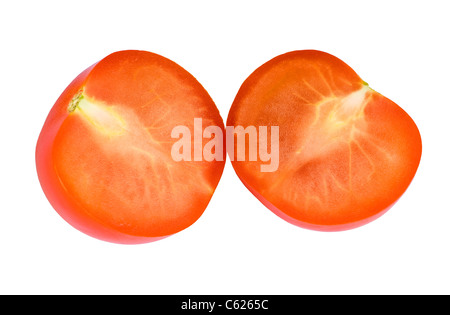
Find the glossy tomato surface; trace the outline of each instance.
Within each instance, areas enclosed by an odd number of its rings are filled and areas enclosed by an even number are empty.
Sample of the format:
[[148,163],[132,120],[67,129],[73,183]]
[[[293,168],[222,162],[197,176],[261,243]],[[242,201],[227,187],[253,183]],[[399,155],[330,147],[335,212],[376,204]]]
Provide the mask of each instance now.
[[[267,163],[259,157],[253,161],[248,158],[239,160],[235,152],[229,156],[236,173],[248,189],[265,205],[280,217],[292,223],[305,228],[324,231],[335,231],[351,229],[370,222],[384,213],[400,198],[411,182],[419,165],[422,150],[420,134],[415,124],[405,111],[392,101],[372,89],[343,61],[325,52],[309,50],[286,53],[274,58],[253,72],[242,85],[234,101],[227,120],[227,126],[268,126],[278,126],[279,140],[278,150],[279,158],[277,170],[262,172],[260,166]],[[245,148],[251,151],[251,143],[247,143]]]
[[146,51],[118,51],[106,57],[84,71],[67,87],[51,110],[39,136],[36,151],[36,162],[39,179],[46,196],[59,214],[74,227],[87,234],[102,240],[118,243],[145,243],[169,236],[190,226],[201,216],[207,206],[220,179],[224,166],[224,158],[211,161],[175,161],[171,154],[172,146],[177,139],[171,136],[172,128],[182,126],[194,131],[194,118],[201,118],[203,127],[214,125],[223,130],[224,126],[219,112],[209,95],[196,79],[179,65],[161,56]]

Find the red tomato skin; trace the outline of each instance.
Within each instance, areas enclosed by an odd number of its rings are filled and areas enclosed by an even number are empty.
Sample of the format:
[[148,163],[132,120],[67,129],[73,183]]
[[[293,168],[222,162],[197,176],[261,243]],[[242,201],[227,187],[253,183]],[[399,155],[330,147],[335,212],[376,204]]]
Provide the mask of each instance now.
[[[411,175],[408,185],[400,185],[404,189],[401,193],[395,192],[396,196],[387,203],[381,206],[377,203],[377,211],[356,220],[346,218],[342,218],[341,222],[329,223],[321,223],[317,224],[292,217],[283,210],[283,207],[278,208],[267,198],[272,196],[264,196],[258,190],[258,182],[250,177],[253,182],[248,182],[245,177],[249,175],[243,171],[243,165],[249,162],[245,161],[240,162],[234,157],[230,155],[231,163],[237,175],[246,188],[267,208],[276,215],[282,219],[290,223],[299,227],[315,231],[334,232],[350,230],[363,226],[375,220],[383,215],[394,206],[406,191],[407,188],[412,181],[420,163],[422,148],[422,143],[420,134],[418,129],[411,117],[399,106],[384,96],[374,91],[374,95],[378,98],[382,98],[384,103],[392,105],[396,110],[397,115],[401,115],[403,119],[400,123],[405,123],[409,125],[409,129],[414,140],[409,144],[414,152],[411,156],[411,160],[406,160],[404,165],[411,164]],[[316,55],[323,60],[327,60],[329,65],[345,73],[344,77],[347,76],[352,78],[351,83],[358,86],[367,84],[355,73],[353,69],[341,60],[329,54],[323,52],[312,50],[305,50],[301,51],[293,51],[278,56],[268,61],[256,69],[244,82],[239,89],[229,113],[226,126],[241,125],[247,126],[252,124],[251,116],[248,121],[237,121],[237,109],[254,88],[264,75],[269,74],[273,66],[286,62],[286,64],[297,56],[302,56],[307,60],[314,59]],[[260,107],[257,97],[252,104],[258,104]],[[265,76],[264,80],[268,80]]]
[[[57,174],[52,154],[55,140],[61,127],[69,115],[68,106],[73,98],[79,91],[84,89],[87,82],[96,65],[103,61],[103,59],[85,70],[81,73],[70,83],[57,100],[47,116],[38,138],[35,153],[36,170],[41,187],[47,199],[56,212],[70,225],[74,228],[91,237],[107,242],[119,244],[142,244],[157,241],[168,237],[176,233],[168,233],[168,235],[144,236],[124,233],[91,216],[86,211],[79,211],[83,206],[65,188]],[[221,162],[215,162],[223,166],[216,168],[213,175],[217,177],[222,173],[225,163],[225,159]],[[161,56],[172,69],[182,68],[173,62]],[[197,82],[194,77],[189,77],[188,80]],[[158,55],[152,53],[153,58],[158,58]],[[135,53],[138,51],[129,51]]]

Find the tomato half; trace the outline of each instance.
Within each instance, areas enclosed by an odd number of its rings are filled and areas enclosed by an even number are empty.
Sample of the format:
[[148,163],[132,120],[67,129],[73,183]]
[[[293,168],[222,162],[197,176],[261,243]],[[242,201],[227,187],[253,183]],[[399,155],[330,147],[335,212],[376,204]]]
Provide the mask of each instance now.
[[36,161],[39,180],[45,194],[56,211],[72,226],[89,235],[105,241],[133,244],[154,241],[181,231],[195,222],[202,214],[207,206],[220,179],[226,159],[208,160],[175,161],[171,154],[172,146],[178,140],[171,135],[173,127],[182,126],[194,131],[194,119],[201,118],[204,127],[212,125],[224,130],[223,121],[213,101],[198,81],[179,65],[161,56],[146,51],[119,51],[108,56],[84,71],[67,87],[51,110],[39,136],[36,151]]
[[[289,52],[274,58],[260,67],[246,79],[233,102],[227,121],[227,126],[256,126],[278,126],[279,144],[271,150],[278,150],[279,156],[278,167],[272,171],[262,171],[261,166],[268,163],[259,156],[251,160],[247,151],[254,149],[249,141],[246,145],[246,158],[239,159],[236,151],[229,155],[236,173],[245,185],[260,201],[275,213],[289,222],[305,228],[324,231],[336,231],[354,228],[372,221],[387,211],[403,194],[413,179],[420,162],[422,147],[419,131],[412,119],[395,103],[373,90],[343,61],[327,53],[311,50]],[[239,150],[235,142],[234,149]]]

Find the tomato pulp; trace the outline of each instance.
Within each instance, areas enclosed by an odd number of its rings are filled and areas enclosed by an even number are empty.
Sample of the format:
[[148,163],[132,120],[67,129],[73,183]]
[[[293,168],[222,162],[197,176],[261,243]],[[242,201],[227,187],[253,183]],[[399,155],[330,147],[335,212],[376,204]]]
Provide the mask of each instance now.
[[180,125],[193,129],[194,118],[201,118],[204,126],[212,125],[224,129],[223,121],[213,101],[197,80],[179,65],[161,56],[148,52],[131,50],[115,52],[82,72],[64,91],[51,110],[39,136],[36,151],[37,172],[43,191],[56,211],[72,226],[89,235],[108,242],[134,244],[154,241],[176,233],[190,226],[202,215],[210,200],[222,174],[226,158],[210,161],[175,161],[171,155],[172,144],[177,140],[170,135],[173,128]]
[[278,150],[279,158],[278,168],[270,172],[262,172],[261,167],[265,162],[260,159],[248,160],[248,151],[253,149],[246,143],[247,159],[237,159],[235,151],[230,157],[235,171],[243,183],[259,200],[276,214],[287,221],[304,228],[325,231],[335,231],[351,229],[372,221],[387,211],[403,194],[414,177],[420,161],[422,148],[419,130],[409,115],[395,103],[373,90],[343,61],[327,53],[311,50],[295,51],[278,56],[261,66],[248,77],[239,90],[227,118],[227,126],[279,126],[279,146],[271,150]]

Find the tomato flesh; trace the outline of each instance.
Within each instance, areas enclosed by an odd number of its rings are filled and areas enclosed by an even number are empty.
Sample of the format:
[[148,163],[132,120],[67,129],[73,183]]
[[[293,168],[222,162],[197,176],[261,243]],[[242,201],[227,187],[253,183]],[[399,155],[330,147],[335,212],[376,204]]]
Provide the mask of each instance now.
[[406,190],[415,175],[421,156],[421,139],[418,129],[412,119],[396,104],[372,89],[347,65],[337,58],[324,52],[308,50],[291,52],[274,58],[253,72],[239,90],[227,119],[227,126],[279,126],[279,168],[272,172],[260,172],[260,166],[265,163],[259,159],[255,161],[238,161],[234,156],[230,156],[234,169],[247,188],[270,209],[284,219],[299,226],[315,230],[330,231],[346,230],[368,223],[388,210]]
[[76,228],[93,237],[116,243],[144,243],[160,239],[181,231],[195,222],[203,213],[209,202],[222,174],[225,159],[210,161],[174,161],[171,155],[171,149],[176,139],[171,138],[171,130],[178,125],[193,129],[194,118],[202,118],[204,125],[219,126],[223,131],[223,122],[214,103],[202,86],[185,70],[173,62],[159,55],[142,51],[122,51],[111,54],[85,71],[69,85],[53,107],[41,132],[36,149],[37,168],[42,187],[52,205],[63,218]]

